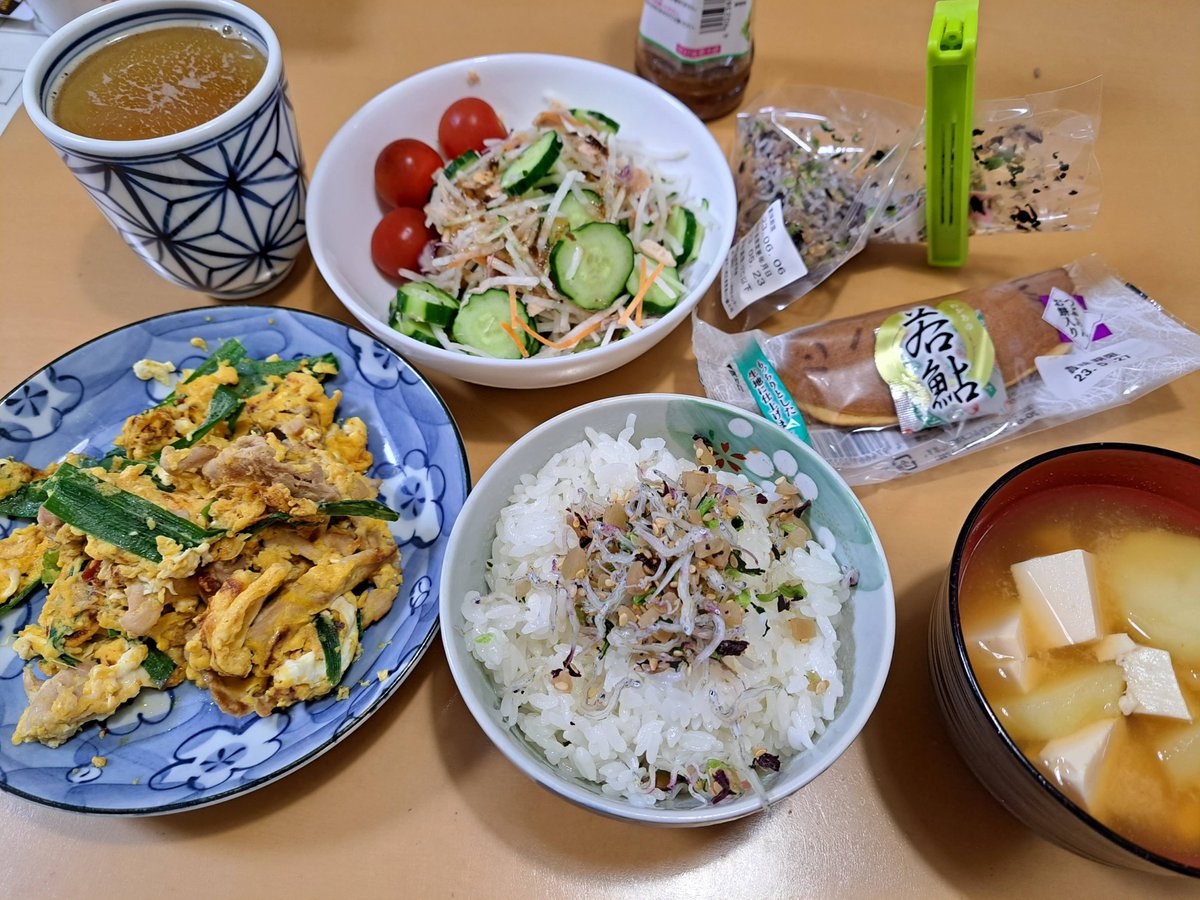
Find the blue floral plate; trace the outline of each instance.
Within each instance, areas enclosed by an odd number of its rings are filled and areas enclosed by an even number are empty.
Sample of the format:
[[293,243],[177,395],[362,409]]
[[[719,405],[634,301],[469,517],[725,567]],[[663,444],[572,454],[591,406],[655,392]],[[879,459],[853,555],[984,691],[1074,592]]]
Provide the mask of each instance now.
[[[10,736],[26,704],[21,675],[25,664],[12,649],[14,635],[38,616],[45,593],[0,616],[0,788],[47,805],[86,813],[128,815],[167,813],[211,804],[265,785],[319,756],[357,727],[399,688],[436,636],[438,620],[438,588],[447,539],[469,489],[468,464],[459,432],[441,398],[408,364],[370,336],[320,316],[281,308],[238,306],[195,309],[152,318],[110,332],[66,354],[25,381],[0,402],[0,453],[41,467],[73,450],[100,454],[112,444],[125,418],[158,402],[168,391],[162,384],[135,378],[131,364],[143,358],[174,362],[178,368],[193,367],[206,355],[190,342],[199,336],[214,350],[222,339],[238,338],[256,359],[275,353],[286,359],[334,351],[342,370],[329,384],[343,393],[340,415],[361,417],[369,427],[374,477],[382,478],[381,499],[401,514],[391,527],[401,549],[405,582],[389,614],[366,631],[362,654],[343,679],[351,694],[342,701],[330,696],[267,716],[238,718],[220,712],[208,693],[189,683],[165,692],[146,690],[103,723],[92,723],[55,750],[36,744],[11,745]],[[15,524],[0,516],[0,535],[7,535]]]

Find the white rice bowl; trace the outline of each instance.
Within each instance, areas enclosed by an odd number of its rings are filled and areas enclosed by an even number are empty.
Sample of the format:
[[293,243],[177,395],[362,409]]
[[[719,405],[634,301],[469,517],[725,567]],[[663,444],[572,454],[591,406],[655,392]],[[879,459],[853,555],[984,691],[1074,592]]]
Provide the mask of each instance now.
[[[780,803],[814,780],[840,758],[861,733],[881,695],[891,661],[895,634],[895,604],[887,561],[877,534],[860,502],[839,474],[806,444],[774,424],[732,406],[701,397],[662,393],[614,396],[583,404],[540,424],[507,448],[476,481],[453,527],[442,568],[439,602],[442,640],[446,659],[463,702],[486,737],[523,775],[557,795],[587,810],[626,821],[669,827],[697,827],[735,820]],[[618,724],[623,713],[652,721],[643,692],[623,691],[611,728],[601,727],[596,738],[628,749],[609,751],[610,760],[596,763],[595,749],[583,745],[597,769],[597,781],[586,779],[569,745],[559,765],[549,762],[548,752],[564,753],[564,745],[545,747],[524,733],[512,714],[521,704],[507,704],[498,675],[475,655],[475,638],[483,636],[464,616],[464,605],[479,592],[491,592],[498,581],[492,570],[501,511],[511,505],[515,490],[527,491],[555,454],[580,442],[588,429],[615,436],[628,427],[631,414],[636,417],[630,457],[645,439],[665,439],[665,447],[678,456],[691,457],[694,434],[705,434],[719,447],[726,463],[737,461],[756,482],[784,475],[815,502],[804,518],[821,547],[843,566],[858,571],[859,580],[839,613],[822,609],[840,640],[833,657],[840,668],[841,681],[830,681],[833,719],[825,719],[828,709],[812,705],[813,729],[799,749],[780,753],[780,772],[761,777],[763,793],[751,789],[713,804],[711,796],[699,801],[686,791],[673,799],[633,803],[617,786],[624,771],[657,740],[656,767],[665,765],[670,746],[664,714],[641,735],[645,748],[638,747],[641,724],[624,734]],[[556,533],[552,530],[537,538],[531,529],[519,532],[523,552],[548,553]],[[521,632],[530,613],[519,609],[509,632],[492,622],[491,629],[505,632],[508,643],[531,640]],[[789,701],[777,695],[756,707],[755,720],[767,720]],[[560,667],[570,635],[544,651]],[[541,684],[542,702],[553,708],[563,701]],[[523,795],[516,799],[522,807],[543,810],[535,798]],[[778,671],[804,675],[797,662],[783,662]],[[602,478],[622,477],[617,466],[603,469]],[[600,787],[600,777],[611,780],[610,791]],[[807,732],[803,723],[788,738]],[[693,703],[692,695],[680,698],[679,704]]]
[[[562,670],[574,643],[566,617],[571,603],[558,588],[558,561],[578,541],[564,515],[585,493],[602,503],[636,486],[644,473],[658,471],[674,479],[697,464],[672,456],[661,437],[631,443],[632,425],[615,437],[588,429],[586,439],[556,454],[534,475],[523,475],[501,511],[492,545],[486,593],[468,592],[458,621],[443,623],[459,630],[470,653],[485,667],[496,688],[502,723],[514,726],[563,776],[595,782],[603,794],[648,808],[671,797],[697,805],[710,803],[718,788],[705,775],[711,760],[731,764],[743,780],[741,791],[764,796],[760,776],[767,782],[778,776],[755,769],[751,762],[764,752],[784,761],[811,748],[833,718],[845,690],[839,656],[842,610],[852,594],[852,576],[837,563],[829,531],[817,530],[827,545],[814,540],[787,551],[762,574],[743,577],[755,594],[767,594],[786,584],[803,583],[807,596],[792,601],[792,610],[816,622],[816,635],[800,642],[793,637],[774,601],[746,609],[739,637],[749,643],[743,654],[653,673],[640,670],[616,641],[605,653],[603,681],[594,686],[591,708],[585,708],[585,686],[600,664],[596,650],[574,653],[572,664],[579,673],[567,691],[555,687],[551,677]],[[770,544],[763,515],[748,506],[738,545]],[[656,784],[656,772],[676,773],[674,791]],[[718,478],[724,484],[750,484],[743,476],[720,471]],[[519,600],[517,585],[523,581],[529,591]]]

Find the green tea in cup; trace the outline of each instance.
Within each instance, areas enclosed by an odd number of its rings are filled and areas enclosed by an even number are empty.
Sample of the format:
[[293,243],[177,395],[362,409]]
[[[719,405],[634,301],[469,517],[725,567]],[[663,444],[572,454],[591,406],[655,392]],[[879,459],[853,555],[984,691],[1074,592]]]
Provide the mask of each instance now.
[[33,55],[22,82],[23,103],[31,119],[124,241],[150,268],[174,284],[223,299],[242,299],[260,294],[283,281],[305,244],[306,185],[303,159],[278,38],[266,19],[236,0],[121,0],[99,6],[58,28]]
[[54,91],[49,117],[62,128],[82,136],[104,140],[138,140],[178,133],[205,123],[236,105],[261,80],[267,63],[264,54],[232,25],[179,24],[125,33],[78,60],[62,77]]

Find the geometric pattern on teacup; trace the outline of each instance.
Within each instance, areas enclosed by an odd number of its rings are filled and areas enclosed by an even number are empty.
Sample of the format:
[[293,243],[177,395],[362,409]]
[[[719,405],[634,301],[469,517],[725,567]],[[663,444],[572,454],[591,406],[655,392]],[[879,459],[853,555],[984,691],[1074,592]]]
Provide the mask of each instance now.
[[63,159],[130,246],[160,273],[184,286],[230,297],[255,293],[288,270],[303,247],[305,238],[305,186],[303,160],[293,121],[293,112],[284,82],[250,120],[221,136],[180,153],[126,160],[98,160],[59,149]]

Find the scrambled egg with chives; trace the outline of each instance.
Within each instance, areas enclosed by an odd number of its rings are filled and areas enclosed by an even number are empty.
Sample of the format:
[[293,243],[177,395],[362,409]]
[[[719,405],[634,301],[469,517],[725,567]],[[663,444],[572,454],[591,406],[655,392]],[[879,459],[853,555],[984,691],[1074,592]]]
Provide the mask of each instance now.
[[[0,514],[33,520],[0,541],[0,615],[47,587],[47,596],[38,618],[17,636],[13,649],[29,661],[23,678],[29,702],[11,739],[59,746],[88,722],[105,718],[146,687],[171,687],[188,680],[209,691],[221,709],[233,715],[262,714],[332,692],[360,651],[363,630],[388,612],[402,582],[399,550],[385,522],[397,515],[377,500],[378,482],[365,475],[372,462],[365,425],[359,418],[335,419],[341,392],[327,393],[322,381],[338,370],[333,356],[291,361],[250,359],[237,341],[228,341],[195,370],[185,371],[166,401],[127,420],[111,451],[100,459],[72,455],[42,471],[12,460],[0,460]],[[138,375],[157,378],[168,366],[141,361]]]

